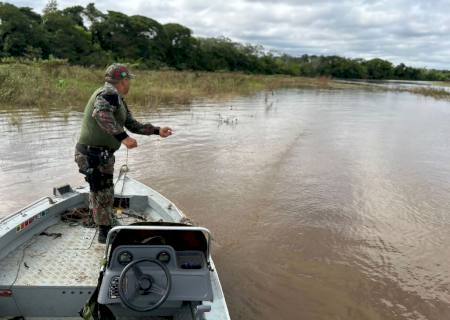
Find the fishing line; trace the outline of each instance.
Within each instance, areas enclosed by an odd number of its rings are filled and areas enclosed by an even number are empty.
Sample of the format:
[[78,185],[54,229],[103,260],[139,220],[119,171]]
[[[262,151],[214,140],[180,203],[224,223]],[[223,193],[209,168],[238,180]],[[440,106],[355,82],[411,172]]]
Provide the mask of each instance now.
[[123,176],[122,187],[121,187],[119,203],[118,208],[122,214],[123,212],[122,203],[123,197],[122,199],[124,188],[125,180],[129,171],[128,162],[128,147],[126,150],[126,155],[125,164],[120,167],[119,174],[116,181],[114,185],[114,189],[122,176]]

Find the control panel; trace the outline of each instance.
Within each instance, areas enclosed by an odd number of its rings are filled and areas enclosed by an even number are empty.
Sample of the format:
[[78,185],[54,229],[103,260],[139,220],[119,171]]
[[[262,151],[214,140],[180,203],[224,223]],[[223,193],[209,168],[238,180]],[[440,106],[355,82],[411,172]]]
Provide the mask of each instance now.
[[[211,285],[210,272],[203,252],[194,250],[190,251],[186,250],[175,251],[173,247],[168,245],[122,245],[115,248],[110,259],[104,275],[98,301],[103,304],[110,304],[122,302],[119,292],[119,282],[122,271],[131,263],[135,262],[138,264],[127,271],[127,277],[137,278],[135,280],[127,279],[131,281],[138,281],[140,286],[145,287],[146,282],[158,284],[162,288],[166,281],[166,276],[163,269],[155,263],[152,263],[148,260],[155,260],[167,267],[168,273],[172,283],[167,301],[203,301],[212,299],[212,290]],[[139,262],[143,259],[150,262]]]

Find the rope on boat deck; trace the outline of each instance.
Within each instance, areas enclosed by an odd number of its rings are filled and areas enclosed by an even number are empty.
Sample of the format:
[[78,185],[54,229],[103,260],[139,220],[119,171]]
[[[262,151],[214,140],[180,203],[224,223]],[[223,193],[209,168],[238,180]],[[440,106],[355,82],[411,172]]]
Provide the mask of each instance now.
[[84,208],[74,208],[68,210],[61,215],[61,221],[67,224],[72,227],[74,227],[80,225],[90,228],[94,228],[95,224],[91,215],[90,214],[88,209]]
[[12,290],[12,289],[18,278],[21,270],[22,265],[28,269],[30,267],[24,261],[25,257],[25,253],[26,249],[27,249],[37,241],[37,239],[34,235],[34,239],[27,244],[23,246],[22,254],[18,264],[18,267],[17,272],[13,281],[9,287],[8,290]]

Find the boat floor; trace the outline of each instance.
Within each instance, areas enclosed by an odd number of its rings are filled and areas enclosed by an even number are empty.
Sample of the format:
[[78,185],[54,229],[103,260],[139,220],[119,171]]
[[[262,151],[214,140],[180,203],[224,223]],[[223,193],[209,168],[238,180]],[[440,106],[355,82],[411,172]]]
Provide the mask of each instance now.
[[[0,286],[5,287],[21,286],[54,287],[96,287],[100,268],[105,251],[105,245],[97,242],[97,229],[82,226],[81,223],[71,223],[60,221],[56,224],[51,226],[41,233],[35,235],[29,240],[0,261]],[[130,224],[140,220],[123,215],[118,218],[118,222],[123,225]]]

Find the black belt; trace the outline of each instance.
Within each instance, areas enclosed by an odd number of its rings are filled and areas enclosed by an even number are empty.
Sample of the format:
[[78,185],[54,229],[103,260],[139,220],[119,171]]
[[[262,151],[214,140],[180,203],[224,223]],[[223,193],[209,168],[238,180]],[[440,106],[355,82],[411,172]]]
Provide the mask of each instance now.
[[91,146],[78,143],[76,144],[76,148],[80,153],[84,154],[93,153],[100,153],[106,151],[111,154],[112,154],[116,151],[115,150],[108,147],[92,146]]

